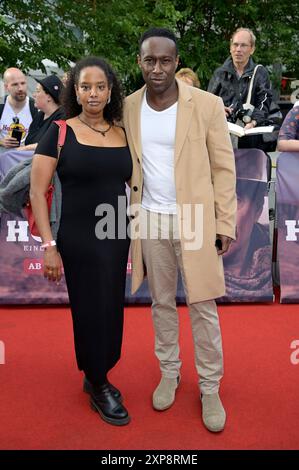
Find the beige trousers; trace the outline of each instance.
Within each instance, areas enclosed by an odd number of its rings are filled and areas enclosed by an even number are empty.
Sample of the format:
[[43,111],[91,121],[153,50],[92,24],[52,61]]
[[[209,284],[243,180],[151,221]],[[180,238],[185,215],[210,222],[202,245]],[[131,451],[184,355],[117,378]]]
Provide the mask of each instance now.
[[188,301],[188,293],[186,287],[178,229],[177,219],[176,215],[163,214],[151,212],[141,209],[140,216],[140,231],[142,239],[143,258],[146,266],[149,287],[152,298],[152,314],[155,332],[155,353],[159,361],[162,375],[171,378],[177,377],[181,368],[180,352],[178,340],[179,336],[179,325],[176,304],[176,297],[178,273],[178,268],[180,269],[191,320],[195,354],[195,363],[199,378],[200,393],[207,394],[218,392],[221,379],[223,375],[223,359],[221,333],[215,300],[196,303],[190,305]]

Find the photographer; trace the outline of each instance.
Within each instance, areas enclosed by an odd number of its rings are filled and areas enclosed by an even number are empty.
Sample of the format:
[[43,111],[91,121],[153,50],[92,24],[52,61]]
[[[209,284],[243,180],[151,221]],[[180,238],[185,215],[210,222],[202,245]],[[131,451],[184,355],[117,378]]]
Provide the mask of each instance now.
[[[246,28],[239,28],[233,33],[230,43],[230,51],[231,57],[227,58],[223,65],[215,71],[211,79],[208,87],[208,91],[222,98],[224,103],[226,115],[228,120],[238,124],[247,129],[268,124],[269,111],[272,98],[269,75],[265,67],[259,66],[256,70],[252,88],[251,105],[249,109],[243,108],[247,98],[251,78],[253,74],[256,65],[251,57],[255,50],[255,36],[251,30]],[[238,148],[258,148],[266,151],[268,145],[263,142],[263,135],[253,135],[240,138],[238,144]]]

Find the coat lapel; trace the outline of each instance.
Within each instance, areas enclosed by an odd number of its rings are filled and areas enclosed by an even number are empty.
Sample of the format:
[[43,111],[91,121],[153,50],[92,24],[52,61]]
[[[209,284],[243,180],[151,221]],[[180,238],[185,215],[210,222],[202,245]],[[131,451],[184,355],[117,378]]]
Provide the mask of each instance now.
[[[187,85],[180,83],[180,80],[177,80],[179,90],[178,107],[176,127],[175,148],[175,162],[177,162],[180,156],[183,145],[187,136],[192,118],[194,105],[192,102],[192,96],[188,89]],[[146,86],[143,86],[135,95],[134,100],[131,101],[130,106],[131,108],[128,114],[130,127],[134,148],[138,158],[142,161],[141,129],[141,105]]]
[[192,118],[194,105],[192,102],[192,96],[188,88],[185,84],[182,85],[178,79],[177,82],[179,89],[179,94],[177,116],[176,128],[175,149],[175,164],[178,160],[189,129]]
[[142,155],[141,132],[141,105],[143,97],[145,90],[145,86],[143,86],[136,94],[134,98],[130,104],[131,109],[129,111],[129,125],[131,133],[133,143],[136,154],[141,163],[142,160]]

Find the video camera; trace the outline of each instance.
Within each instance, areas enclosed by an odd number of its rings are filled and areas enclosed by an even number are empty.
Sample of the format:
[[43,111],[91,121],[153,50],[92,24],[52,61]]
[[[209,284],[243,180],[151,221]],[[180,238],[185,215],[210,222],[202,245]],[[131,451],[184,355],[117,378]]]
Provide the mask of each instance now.
[[254,108],[252,105],[242,104],[238,103],[237,105],[231,105],[232,112],[231,113],[227,118],[228,121],[234,123],[239,119],[240,120],[245,124],[251,123],[252,119],[252,115]]

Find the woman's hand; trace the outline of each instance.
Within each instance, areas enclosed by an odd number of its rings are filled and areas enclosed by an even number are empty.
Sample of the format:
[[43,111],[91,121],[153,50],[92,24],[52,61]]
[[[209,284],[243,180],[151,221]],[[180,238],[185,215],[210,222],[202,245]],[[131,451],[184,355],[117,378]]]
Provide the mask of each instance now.
[[44,277],[48,279],[49,281],[53,281],[58,283],[61,279],[62,273],[62,262],[61,257],[55,246],[51,247],[49,247],[45,249],[44,256]]

